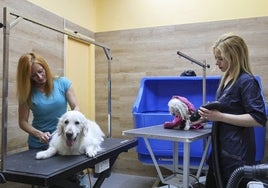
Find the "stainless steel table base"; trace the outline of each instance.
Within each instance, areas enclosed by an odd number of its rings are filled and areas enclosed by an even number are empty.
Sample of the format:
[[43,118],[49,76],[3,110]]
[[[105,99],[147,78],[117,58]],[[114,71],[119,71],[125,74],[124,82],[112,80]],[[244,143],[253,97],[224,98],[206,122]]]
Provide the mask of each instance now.
[[[211,144],[210,129],[194,130],[182,131],[184,130],[176,130],[164,129],[162,125],[155,125],[157,126],[146,127],[142,128],[123,131],[123,134],[126,135],[138,137],[142,137],[144,140],[147,148],[153,161],[153,163],[157,171],[159,177],[162,183],[179,187],[188,188],[199,179],[205,162],[210,144]],[[150,144],[149,138],[173,141],[173,174],[165,178],[162,173],[159,165],[153,152],[153,150]],[[190,144],[194,141],[200,139],[204,139],[205,143],[204,151],[195,178],[189,175],[190,161]],[[179,141],[183,143],[183,174],[179,173],[178,162],[178,145]]]

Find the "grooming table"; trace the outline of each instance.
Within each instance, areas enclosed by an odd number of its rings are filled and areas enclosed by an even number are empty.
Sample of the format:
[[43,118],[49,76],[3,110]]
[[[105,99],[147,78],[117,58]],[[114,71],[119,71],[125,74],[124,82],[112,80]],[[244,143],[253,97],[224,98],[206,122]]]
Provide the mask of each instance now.
[[98,178],[94,185],[94,188],[100,187],[106,177],[109,177],[112,167],[119,154],[123,152],[126,152],[137,145],[137,140],[132,140],[113,138],[106,138],[102,144],[103,151],[99,152],[94,158],[89,158],[84,155],[68,156],[63,156],[57,155],[51,158],[43,160],[36,160],[35,155],[38,150],[29,150],[8,156],[6,162],[6,169],[2,172],[0,172],[0,175],[5,178],[6,181],[10,181],[34,185],[43,186],[60,185],[64,187],[78,187],[78,185],[71,185],[69,181],[67,183],[65,179],[87,168],[94,168],[96,164],[97,164],[106,160],[109,160],[109,168],[97,174]]
[[[202,169],[207,155],[209,146],[211,142],[210,133],[211,135],[211,129],[207,128],[196,130],[190,130],[186,131],[184,130],[168,129],[164,129],[164,125],[156,125],[147,127],[134,129],[123,131],[123,135],[135,137],[140,137],[144,139],[147,148],[150,154],[160,179],[162,183],[174,185],[179,187],[188,188],[189,186],[189,174],[190,152],[190,143],[196,140],[200,139],[204,139],[206,144],[204,144],[205,146],[203,154],[196,177],[198,179],[200,175]],[[156,159],[150,144],[150,139],[168,140],[173,141],[173,174],[165,178],[163,176]],[[183,142],[183,172],[182,177],[179,175],[178,168],[178,142]]]

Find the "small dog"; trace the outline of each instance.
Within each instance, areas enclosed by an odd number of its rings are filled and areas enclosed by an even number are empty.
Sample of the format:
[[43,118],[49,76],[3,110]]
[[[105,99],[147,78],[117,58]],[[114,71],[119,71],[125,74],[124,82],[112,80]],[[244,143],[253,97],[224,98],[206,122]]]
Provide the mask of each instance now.
[[51,157],[55,155],[56,153],[62,155],[78,155],[85,154],[89,157],[94,157],[98,152],[102,150],[101,144],[104,139],[104,134],[97,123],[93,121],[87,119],[81,112],[77,111],[68,111],[60,117],[58,122],[57,129],[54,133],[49,144],[49,148],[47,150],[38,152],[36,155],[36,159],[46,159]]
[[202,127],[202,125],[198,124],[196,124],[192,125],[190,119],[190,115],[195,112],[195,110],[194,105],[190,102],[184,97],[178,96],[174,96],[169,100],[168,105],[169,111],[174,117],[173,121],[171,122],[165,122],[164,124],[164,128],[169,129],[171,129],[177,127],[180,129],[188,130],[191,128],[198,129]]

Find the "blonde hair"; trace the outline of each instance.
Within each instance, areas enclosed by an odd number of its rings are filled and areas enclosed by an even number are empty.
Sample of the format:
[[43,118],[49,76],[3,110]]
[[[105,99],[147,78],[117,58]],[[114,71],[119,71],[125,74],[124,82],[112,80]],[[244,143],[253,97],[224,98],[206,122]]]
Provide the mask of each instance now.
[[213,52],[215,56],[216,50],[220,51],[222,58],[226,60],[228,63],[228,67],[220,83],[219,88],[222,88],[227,77],[230,76],[232,79],[231,85],[236,81],[241,72],[245,72],[251,75],[253,75],[250,65],[249,58],[248,48],[244,40],[240,37],[236,35],[231,33],[228,33],[223,35],[217,40],[213,46]]
[[31,72],[31,68],[32,64],[37,63],[41,65],[44,69],[46,74],[47,80],[47,82],[44,89],[46,96],[50,95],[53,89],[53,76],[50,69],[48,64],[45,59],[36,53],[32,52],[31,53],[27,53],[21,56],[18,62],[17,73],[17,97],[20,104],[26,103],[29,107],[32,105],[31,99],[32,89]]

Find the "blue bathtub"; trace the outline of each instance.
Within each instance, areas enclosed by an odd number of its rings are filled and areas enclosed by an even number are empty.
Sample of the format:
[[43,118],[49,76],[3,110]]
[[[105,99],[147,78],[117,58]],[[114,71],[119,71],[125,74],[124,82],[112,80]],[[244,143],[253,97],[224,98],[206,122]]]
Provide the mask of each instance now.
[[[200,76],[193,77],[185,76],[180,77],[146,77],[142,78],[137,96],[133,106],[132,112],[134,125],[134,128],[138,128],[162,124],[166,121],[172,121],[173,117],[169,113],[167,103],[173,95],[177,95],[185,97],[197,108],[202,105],[203,97],[202,95],[203,91],[203,78]],[[150,139],[150,143],[153,151],[159,164],[171,164],[171,160],[173,155],[173,146],[171,141],[167,141],[154,139]],[[256,163],[260,163],[264,156],[266,127],[256,127],[255,130],[257,151],[256,154]],[[190,156],[190,166],[196,166],[200,163],[203,152],[203,140],[199,140],[191,143]],[[206,102],[214,101],[217,88],[220,80],[220,76],[206,76]],[[138,145],[136,148],[138,155],[138,159],[143,163],[152,163],[152,160],[144,142],[142,138],[138,138]],[[179,143],[179,163],[182,163],[183,149],[182,143]],[[259,76],[256,77],[261,85],[261,80]]]

